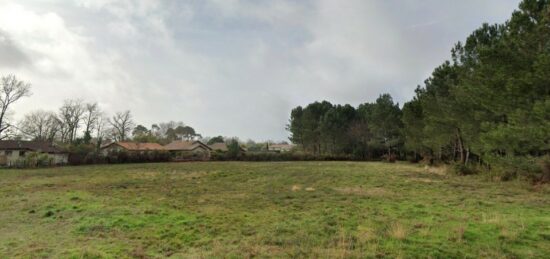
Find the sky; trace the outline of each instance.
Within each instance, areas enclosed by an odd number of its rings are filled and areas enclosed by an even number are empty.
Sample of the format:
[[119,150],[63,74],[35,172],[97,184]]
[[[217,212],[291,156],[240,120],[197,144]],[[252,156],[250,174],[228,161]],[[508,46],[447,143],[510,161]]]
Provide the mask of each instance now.
[[339,104],[373,102],[381,93],[390,93],[400,104],[412,98],[415,88],[428,77],[434,68],[450,58],[450,50],[456,42],[463,40],[483,23],[503,23],[519,5],[519,0],[300,0],[181,0],[163,1],[139,0],[0,0],[0,75],[14,74],[21,80],[31,83],[33,95],[14,104],[14,121],[34,110],[57,111],[64,99],[81,99],[87,102],[97,102],[107,114],[130,109],[136,123],[149,127],[153,123],[168,121],[182,121],[204,136],[220,135],[258,140],[287,140],[288,134],[285,129],[292,108],[323,100]]

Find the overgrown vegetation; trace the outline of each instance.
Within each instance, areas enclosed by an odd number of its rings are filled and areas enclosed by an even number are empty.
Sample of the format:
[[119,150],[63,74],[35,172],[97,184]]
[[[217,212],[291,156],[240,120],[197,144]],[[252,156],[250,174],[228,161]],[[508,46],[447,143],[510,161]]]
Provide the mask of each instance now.
[[0,170],[0,258],[161,258],[165,257],[202,258],[296,257],[309,258],[371,258],[378,257],[397,258],[543,258],[550,254],[550,213],[549,186],[533,186],[522,181],[494,183],[486,180],[484,175],[459,176],[406,163],[312,162],[270,163],[212,162],[208,163],[171,163],[86,166],[28,170]]
[[26,156],[18,159],[12,167],[19,168],[31,168],[44,167],[53,166],[54,164],[53,158],[51,158],[48,154],[42,153],[33,152],[29,152]]
[[387,94],[382,95],[373,103],[365,103],[356,108],[349,105],[333,105],[327,102],[317,102],[293,110],[288,128],[292,135],[291,140],[305,149],[316,154],[349,155],[356,157],[387,157],[398,156],[413,161],[422,159],[432,162],[459,163],[456,167],[463,174],[473,171],[471,167],[483,167],[483,171],[499,174],[502,179],[525,177],[541,182],[548,182],[543,161],[550,152],[550,67],[550,2],[546,0],[524,0],[506,23],[493,25],[485,24],[470,35],[464,43],[460,42],[452,49],[451,61],[446,61],[434,70],[423,86],[418,86],[415,97],[400,109]]
[[210,160],[217,161],[280,161],[346,161],[357,161],[360,159],[355,159],[351,156],[347,156],[343,155],[339,156],[333,155],[314,155],[309,153],[301,152],[285,152],[281,153],[277,152],[253,152],[239,153],[236,156],[232,154],[223,152],[213,152]]

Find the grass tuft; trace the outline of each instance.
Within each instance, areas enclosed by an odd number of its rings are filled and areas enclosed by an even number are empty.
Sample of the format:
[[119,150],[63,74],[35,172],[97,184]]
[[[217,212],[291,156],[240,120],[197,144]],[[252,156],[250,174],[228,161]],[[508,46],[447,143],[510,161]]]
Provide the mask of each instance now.
[[404,240],[407,236],[407,229],[402,224],[398,223],[394,223],[392,224],[391,224],[388,230],[388,235],[392,238],[399,240]]

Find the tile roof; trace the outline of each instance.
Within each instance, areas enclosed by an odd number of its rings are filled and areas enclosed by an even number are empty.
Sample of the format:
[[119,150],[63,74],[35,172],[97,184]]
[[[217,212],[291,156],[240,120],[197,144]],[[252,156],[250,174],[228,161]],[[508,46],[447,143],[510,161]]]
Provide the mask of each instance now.
[[224,143],[215,143],[208,146],[213,150],[222,151],[224,152],[229,150],[228,149],[228,148],[226,144]]
[[113,145],[117,145],[129,151],[145,151],[160,150],[164,150],[163,146],[157,143],[148,143],[128,142],[115,142],[102,147],[104,148]]
[[211,150],[211,148],[203,143],[199,141],[174,141],[164,146],[165,151],[166,150],[173,151],[190,151],[202,146],[206,149]]
[[48,142],[40,141],[33,141],[11,140],[4,140],[0,142],[0,150],[26,150],[38,152],[51,153],[66,153],[61,149]]

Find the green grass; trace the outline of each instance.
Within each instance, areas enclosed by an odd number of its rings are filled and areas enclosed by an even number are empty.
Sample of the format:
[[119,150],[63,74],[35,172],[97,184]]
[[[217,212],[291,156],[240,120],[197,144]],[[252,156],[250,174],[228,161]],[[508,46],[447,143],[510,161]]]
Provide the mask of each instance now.
[[550,255],[550,187],[535,187],[522,182],[489,182],[478,176],[458,177],[430,171],[420,166],[404,164],[333,162],[245,163],[237,162],[213,163],[179,163],[90,166],[32,170],[0,170],[0,258],[125,258],[170,257],[211,258],[273,257],[362,258],[376,257],[487,258],[541,258]]

